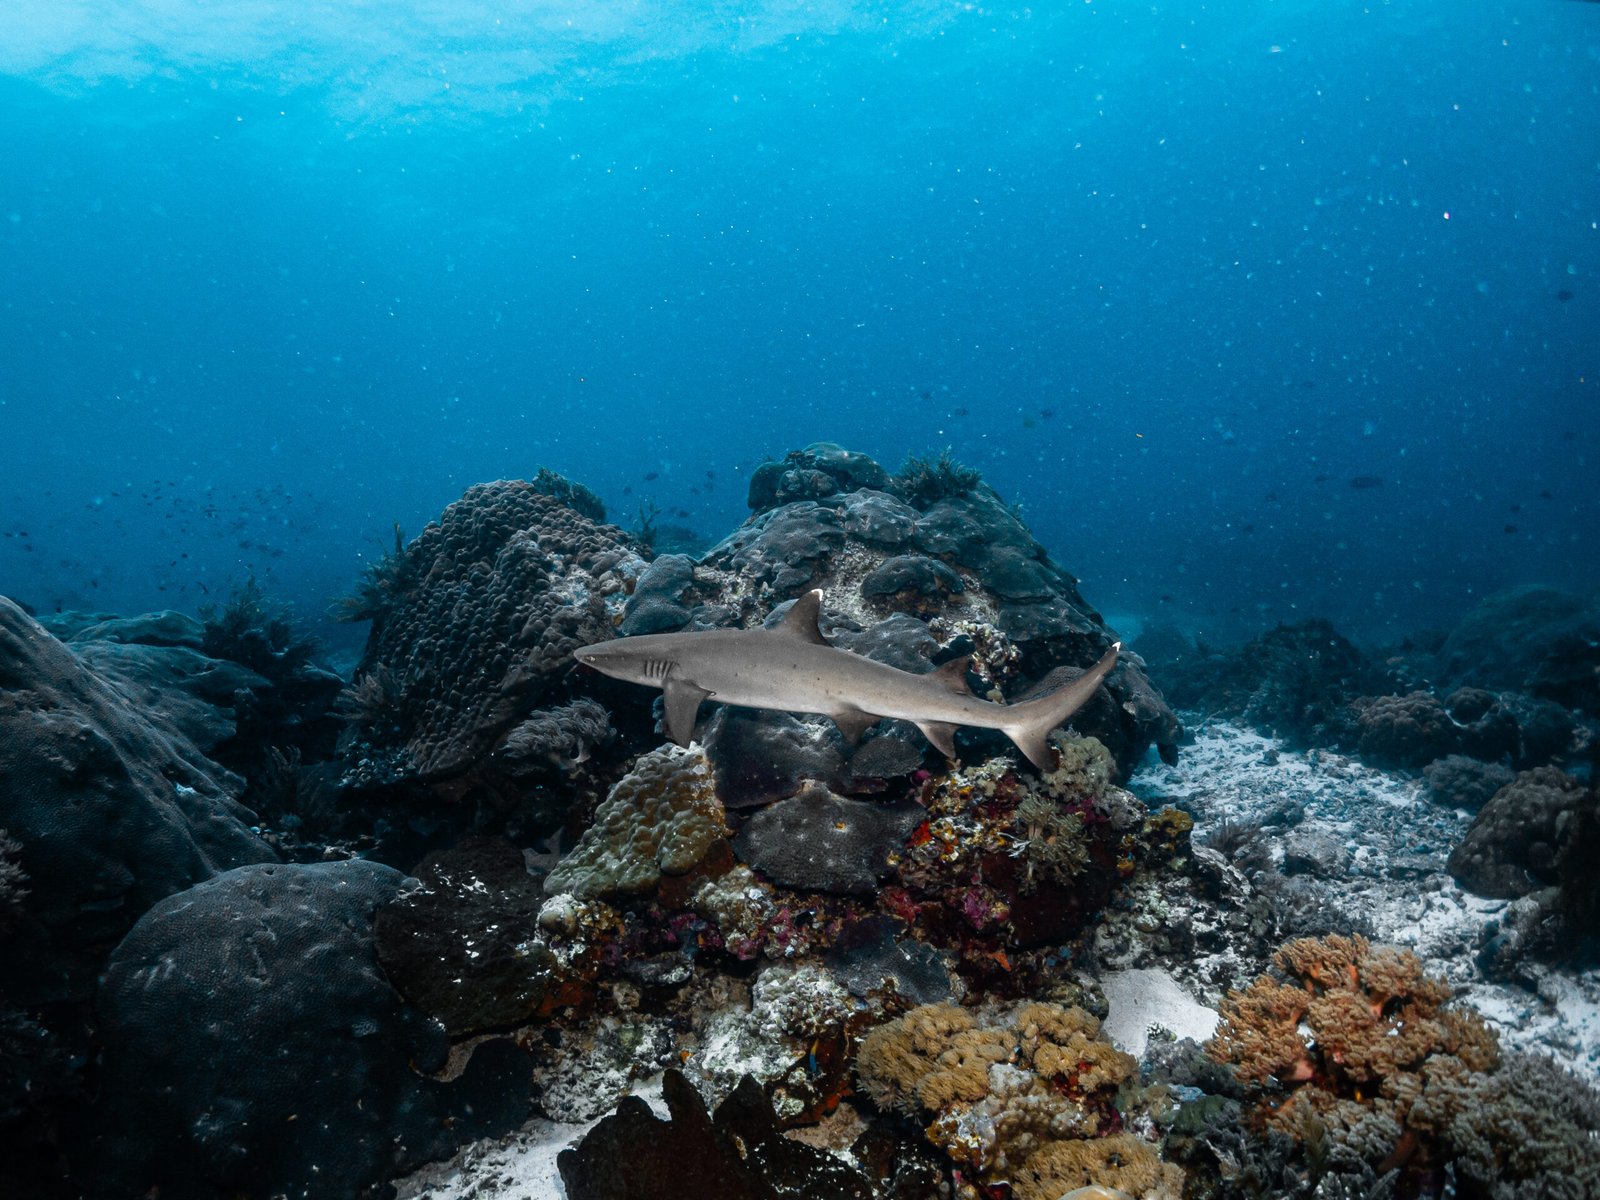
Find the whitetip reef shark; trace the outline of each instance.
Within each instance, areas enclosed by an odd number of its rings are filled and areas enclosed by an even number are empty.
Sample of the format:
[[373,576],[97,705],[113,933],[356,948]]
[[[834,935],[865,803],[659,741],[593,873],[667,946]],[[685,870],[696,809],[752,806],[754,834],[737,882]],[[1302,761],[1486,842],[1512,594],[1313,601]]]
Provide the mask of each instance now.
[[884,718],[908,719],[948,758],[955,759],[953,734],[962,725],[1003,731],[1035,767],[1045,772],[1055,767],[1047,735],[1086,703],[1115,665],[1122,644],[1118,642],[1078,679],[1043,697],[1015,704],[994,703],[973,696],[966,682],[969,658],[951,660],[929,674],[914,674],[830,645],[817,627],[823,592],[815,589],[801,595],[780,624],[772,628],[712,630],[624,637],[583,647],[573,653],[577,661],[615,679],[663,689],[667,735],[680,746],[691,741],[700,704],[706,700],[747,707],[822,714],[830,717],[852,745],[869,726]]

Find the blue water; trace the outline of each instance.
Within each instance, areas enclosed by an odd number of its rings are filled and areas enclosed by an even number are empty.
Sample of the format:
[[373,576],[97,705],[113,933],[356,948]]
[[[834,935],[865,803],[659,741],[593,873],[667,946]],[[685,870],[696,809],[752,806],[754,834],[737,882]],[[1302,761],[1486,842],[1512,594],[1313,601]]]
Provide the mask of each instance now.
[[472,482],[553,468],[594,487],[625,526],[647,499],[712,538],[743,520],[747,472],[763,458],[827,438],[888,464],[945,447],[986,474],[1103,610],[1133,622],[1169,617],[1223,637],[1318,613],[1367,638],[1451,621],[1487,591],[1526,581],[1595,588],[1600,416],[1600,5],[1578,0],[1044,4],[420,3],[302,4],[8,0],[0,25],[0,589],[43,609],[194,608],[252,574],[312,621],[401,526],[413,533]]

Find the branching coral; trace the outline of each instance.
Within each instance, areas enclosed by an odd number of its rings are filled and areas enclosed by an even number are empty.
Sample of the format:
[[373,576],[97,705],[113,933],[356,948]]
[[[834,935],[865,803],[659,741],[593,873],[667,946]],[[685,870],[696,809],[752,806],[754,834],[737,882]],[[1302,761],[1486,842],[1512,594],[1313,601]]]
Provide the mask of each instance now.
[[1424,974],[1420,960],[1410,951],[1372,945],[1362,936],[1299,939],[1280,948],[1273,961],[1285,979],[1263,976],[1242,992],[1230,993],[1221,1006],[1222,1023],[1207,1049],[1215,1061],[1229,1064],[1260,1099],[1259,1115],[1268,1127],[1299,1139],[1328,1137],[1336,1154],[1352,1155],[1382,1169],[1403,1168],[1413,1191],[1453,1155],[1449,1143],[1437,1136],[1461,1080],[1492,1070],[1500,1057],[1494,1033],[1472,1012],[1445,1007],[1451,992],[1443,982]]
[[386,611],[415,579],[415,560],[408,555],[401,526],[397,521],[393,526],[393,547],[368,563],[354,593],[334,600],[329,611],[336,620],[347,622],[373,620]]
[[1098,1021],[1083,1010],[1031,1002],[1011,1011],[981,1015],[950,1005],[926,1005],[872,1031],[862,1041],[856,1069],[863,1092],[881,1107],[891,1107],[929,1120],[927,1136],[954,1160],[962,1195],[979,1195],[1004,1184],[1018,1200],[1051,1200],[1090,1182],[1114,1186],[1135,1197],[1177,1197],[1183,1177],[1177,1168],[1160,1163],[1153,1149],[1125,1130],[1114,1099],[1135,1074],[1136,1062],[1098,1037]]

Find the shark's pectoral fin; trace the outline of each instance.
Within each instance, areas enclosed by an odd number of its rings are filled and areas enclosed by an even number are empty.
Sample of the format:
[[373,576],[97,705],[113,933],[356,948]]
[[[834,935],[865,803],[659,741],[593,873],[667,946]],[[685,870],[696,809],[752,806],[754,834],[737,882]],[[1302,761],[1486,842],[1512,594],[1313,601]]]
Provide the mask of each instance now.
[[847,743],[853,746],[858,742],[867,729],[879,721],[881,717],[856,709],[834,711],[831,716]]
[[669,738],[680,746],[687,746],[692,739],[700,703],[711,694],[706,690],[686,681],[672,679],[669,675],[663,688],[666,728]]
[[957,726],[950,723],[929,721],[916,723],[918,728],[931,744],[947,758],[954,760],[956,756],[953,739]]

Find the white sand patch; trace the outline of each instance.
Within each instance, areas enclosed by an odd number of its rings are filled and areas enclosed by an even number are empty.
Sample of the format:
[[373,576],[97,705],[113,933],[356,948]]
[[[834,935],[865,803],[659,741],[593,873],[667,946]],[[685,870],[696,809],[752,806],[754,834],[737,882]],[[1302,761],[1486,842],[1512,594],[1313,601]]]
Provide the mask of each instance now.
[[1144,1054],[1152,1029],[1158,1027],[1169,1031],[1180,1039],[1188,1037],[1200,1043],[1212,1035],[1218,1019],[1217,1013],[1191,997],[1171,975],[1164,971],[1151,969],[1133,969],[1108,973],[1098,979],[1109,1007],[1109,1013],[1102,1025],[1102,1034],[1121,1050],[1140,1059]]

